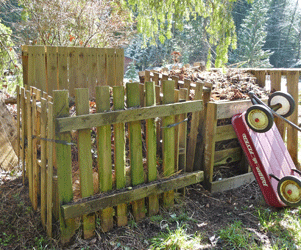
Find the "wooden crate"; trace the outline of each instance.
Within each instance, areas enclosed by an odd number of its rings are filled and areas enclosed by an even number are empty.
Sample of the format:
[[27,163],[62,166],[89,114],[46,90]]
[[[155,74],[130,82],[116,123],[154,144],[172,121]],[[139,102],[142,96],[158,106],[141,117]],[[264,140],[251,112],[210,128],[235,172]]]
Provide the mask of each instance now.
[[[206,132],[205,139],[205,149],[204,153],[205,157],[204,164],[204,175],[206,188],[211,192],[216,192],[229,190],[250,182],[255,179],[237,139],[235,132],[231,124],[231,119],[233,115],[243,112],[252,105],[250,100],[239,101],[227,101],[209,102],[207,105]],[[226,178],[215,179],[216,169],[222,166],[228,166],[233,163],[232,168],[237,167],[240,174],[238,175]],[[233,147],[224,146],[231,143]]]

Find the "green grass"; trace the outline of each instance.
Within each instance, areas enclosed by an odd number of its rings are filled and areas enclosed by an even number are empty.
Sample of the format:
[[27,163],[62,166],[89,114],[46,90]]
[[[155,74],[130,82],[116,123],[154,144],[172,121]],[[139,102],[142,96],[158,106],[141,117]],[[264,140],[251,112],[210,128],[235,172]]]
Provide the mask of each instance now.
[[184,225],[180,227],[178,227],[174,230],[170,230],[167,226],[167,232],[161,232],[158,236],[153,238],[150,240],[151,244],[150,249],[157,250],[170,249],[168,250],[188,249],[186,250],[192,249],[190,250],[199,249],[201,245],[201,242],[202,238],[200,235],[196,234],[188,234]]

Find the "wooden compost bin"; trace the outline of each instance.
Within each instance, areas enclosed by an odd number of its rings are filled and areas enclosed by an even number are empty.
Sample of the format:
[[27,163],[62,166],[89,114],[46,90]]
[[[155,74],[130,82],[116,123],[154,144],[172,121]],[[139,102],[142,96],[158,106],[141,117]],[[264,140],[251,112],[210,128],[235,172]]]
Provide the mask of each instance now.
[[[232,126],[231,121],[232,116],[236,114],[241,113],[251,106],[252,104],[250,100],[244,100],[242,101],[220,101],[207,103],[206,130],[205,139],[204,162],[204,166],[205,186],[212,192],[217,192],[232,189],[254,180],[254,176],[250,169],[247,161],[240,146],[235,132]],[[241,173],[240,174],[232,177],[227,177],[221,176],[219,180],[214,180],[215,175],[219,171],[219,167],[223,167],[226,169],[230,169],[230,165]]]

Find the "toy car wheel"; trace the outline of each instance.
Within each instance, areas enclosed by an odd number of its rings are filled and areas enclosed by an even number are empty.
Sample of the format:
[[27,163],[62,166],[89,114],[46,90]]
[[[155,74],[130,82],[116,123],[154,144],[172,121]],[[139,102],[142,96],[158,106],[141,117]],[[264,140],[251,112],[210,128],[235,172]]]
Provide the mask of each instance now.
[[273,115],[270,110],[266,107],[262,105],[257,104],[252,106],[246,111],[245,118],[247,124],[253,131],[261,133],[268,132],[266,131],[270,130],[273,125],[274,119]]
[[280,198],[286,205],[294,207],[299,206],[301,205],[301,180],[298,178],[294,176],[284,176],[279,182],[277,188],[278,194]]
[[293,98],[290,94],[279,91],[275,91],[277,92],[272,93],[269,98],[268,101],[268,106],[272,107],[277,105],[280,104],[280,109],[279,107],[276,111],[276,113],[284,117],[288,117],[289,116],[294,112],[295,108],[295,102]]

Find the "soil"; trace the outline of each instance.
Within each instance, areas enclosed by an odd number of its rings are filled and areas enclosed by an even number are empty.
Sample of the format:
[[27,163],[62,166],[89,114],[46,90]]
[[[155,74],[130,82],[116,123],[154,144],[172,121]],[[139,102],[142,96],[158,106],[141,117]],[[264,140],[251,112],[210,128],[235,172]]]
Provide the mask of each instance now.
[[237,220],[241,221],[244,226],[256,233],[257,237],[256,242],[263,245],[269,245],[271,235],[267,235],[261,231],[258,219],[256,213],[258,208],[268,208],[264,201],[258,185],[255,181],[236,189],[228,191],[212,194],[205,190],[201,184],[192,185],[187,188],[186,197],[177,197],[175,205],[172,210],[166,211],[161,208],[160,212],[160,216],[146,218],[140,222],[136,223],[130,220],[128,226],[119,228],[115,227],[112,231],[104,234],[98,226],[96,232],[96,236],[89,240],[82,240],[80,229],[68,246],[63,246],[59,244],[58,227],[58,223],[54,222],[53,227],[54,239],[49,239],[46,234],[40,222],[40,216],[39,211],[35,212],[31,209],[30,202],[28,196],[28,185],[23,186],[21,177],[13,180],[9,178],[3,181],[0,187],[0,249],[49,249],[149,249],[151,243],[150,239],[156,236],[161,232],[168,232],[167,229],[173,230],[184,224],[188,225],[187,233],[191,234],[200,233],[204,236],[199,249],[228,249],[226,243],[221,240],[218,236],[218,230],[227,228],[229,224]]

